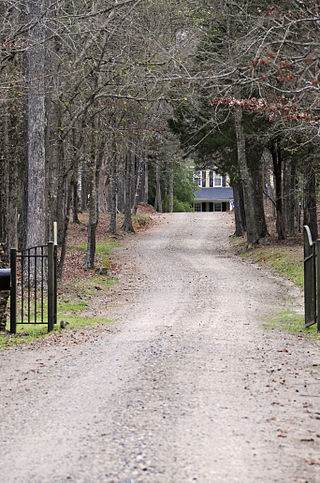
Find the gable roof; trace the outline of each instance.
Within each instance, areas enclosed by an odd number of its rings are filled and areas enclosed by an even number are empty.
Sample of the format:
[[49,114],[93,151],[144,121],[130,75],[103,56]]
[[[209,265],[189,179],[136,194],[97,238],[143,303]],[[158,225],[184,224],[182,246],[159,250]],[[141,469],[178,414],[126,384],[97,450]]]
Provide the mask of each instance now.
[[233,200],[233,189],[229,187],[215,187],[213,188],[200,188],[194,193],[195,197],[195,201],[201,200],[202,201],[228,201]]

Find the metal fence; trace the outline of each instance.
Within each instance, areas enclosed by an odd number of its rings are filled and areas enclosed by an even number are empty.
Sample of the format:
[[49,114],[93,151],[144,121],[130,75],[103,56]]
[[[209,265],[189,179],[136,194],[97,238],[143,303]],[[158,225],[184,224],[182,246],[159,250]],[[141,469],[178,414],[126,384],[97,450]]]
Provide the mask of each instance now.
[[313,241],[310,229],[306,224],[304,227],[304,294],[305,316],[305,326],[309,327],[317,323],[317,329],[320,333],[320,253],[320,240]]
[[19,251],[15,249],[11,249],[10,254],[11,276],[10,301],[10,332],[15,334],[18,324],[48,324],[48,332],[53,330],[54,325],[57,321],[57,247],[52,241],[46,245],[38,246]]

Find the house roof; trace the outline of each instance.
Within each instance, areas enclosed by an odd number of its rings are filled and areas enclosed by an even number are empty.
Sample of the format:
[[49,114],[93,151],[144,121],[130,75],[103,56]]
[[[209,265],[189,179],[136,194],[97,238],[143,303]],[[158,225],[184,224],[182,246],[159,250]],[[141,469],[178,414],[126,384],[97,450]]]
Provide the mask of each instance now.
[[202,201],[228,201],[233,200],[233,189],[229,187],[216,187],[212,188],[199,188],[195,193],[195,201],[201,200]]

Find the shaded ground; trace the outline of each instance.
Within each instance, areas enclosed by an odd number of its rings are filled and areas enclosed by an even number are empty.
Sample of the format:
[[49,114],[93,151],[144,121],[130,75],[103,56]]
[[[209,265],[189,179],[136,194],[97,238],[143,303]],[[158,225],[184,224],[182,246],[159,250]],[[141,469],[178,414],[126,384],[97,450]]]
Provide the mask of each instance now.
[[318,406],[320,379],[320,343],[281,332],[264,330],[260,318],[280,307],[297,308],[301,296],[293,287],[234,257],[227,241],[231,228],[229,215],[217,213],[185,213],[162,216],[162,223],[148,232],[128,240],[127,246],[116,249],[124,267],[118,285],[112,286],[110,300],[96,298],[96,309],[120,320],[118,324],[82,343],[67,344],[68,334],[63,335],[65,342],[52,347],[41,343],[0,353],[1,381],[0,475],[3,481],[62,482],[188,482],[319,481],[320,412]]

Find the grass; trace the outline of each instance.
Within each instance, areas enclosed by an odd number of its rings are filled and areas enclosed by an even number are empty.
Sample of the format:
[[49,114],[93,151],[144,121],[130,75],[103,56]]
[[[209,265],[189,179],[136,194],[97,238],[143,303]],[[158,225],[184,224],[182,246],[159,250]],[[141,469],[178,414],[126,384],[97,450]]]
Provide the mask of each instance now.
[[[98,242],[96,245],[96,256],[99,261],[103,267],[108,268],[110,267],[110,259],[109,259],[112,249],[119,246],[120,245],[116,242],[112,242],[108,241],[109,242]],[[79,243],[79,244],[71,246],[70,249],[75,249],[73,248],[81,249],[85,251],[87,250],[87,244],[85,243]]]
[[309,328],[306,328],[304,324],[304,318],[298,314],[294,310],[288,309],[281,309],[270,316],[266,316],[262,319],[264,327],[269,330],[278,330],[301,335],[311,338],[319,339],[320,335],[317,331],[316,324]]
[[[17,334],[15,335],[7,333],[0,333],[0,350],[32,342],[37,339],[43,338],[47,336],[61,331],[59,323],[55,326],[54,331],[48,334],[47,325],[43,325],[19,324],[17,327]],[[77,313],[72,314],[63,314],[63,320],[69,323],[67,329],[78,329],[84,327],[92,326],[101,324],[106,325],[112,325],[114,322],[108,319],[103,318],[82,316]]]
[[255,262],[269,267],[276,273],[290,280],[303,289],[304,281],[303,254],[303,247],[295,245],[294,246],[276,245],[274,244],[257,246],[250,250],[246,250],[244,239],[237,239],[233,236],[231,242],[236,248],[238,253],[241,257],[249,259]]
[[[231,242],[241,257],[270,268],[275,273],[295,283],[299,288],[303,289],[304,285],[304,276],[303,247],[299,240],[295,243],[286,241],[280,243],[271,239],[269,243],[265,245],[259,245],[247,251],[245,241],[241,238],[231,237]],[[305,328],[304,317],[300,315],[291,309],[283,308],[261,319],[265,328],[271,330],[279,330],[306,336],[307,337],[319,339],[320,335],[317,331],[316,324],[309,328]],[[293,301],[288,298],[285,302],[288,303]]]
[[[73,289],[63,294],[58,295],[58,312],[57,317],[58,323],[51,334],[61,331],[59,322],[63,320],[68,323],[67,329],[76,329],[101,324],[112,324],[113,322],[105,318],[97,317],[91,317],[82,313],[89,309],[91,298],[100,291],[107,291],[113,284],[117,283],[117,279],[108,280],[107,276],[98,275],[94,275],[88,279],[82,279],[74,280]],[[5,349],[34,341],[36,339],[48,337],[47,324],[17,324],[17,335],[9,334],[9,320],[7,323],[7,332],[0,334],[0,350]],[[104,268],[109,268],[110,264],[109,258],[113,248],[120,244],[112,241],[98,243],[96,252],[98,261]],[[80,243],[69,248],[76,248],[86,250],[86,243]],[[47,301],[44,301],[43,311],[46,316],[47,311]],[[33,318],[33,306],[31,301],[31,310],[30,314]],[[20,309],[18,305],[18,314]],[[40,316],[40,310],[37,315]]]

